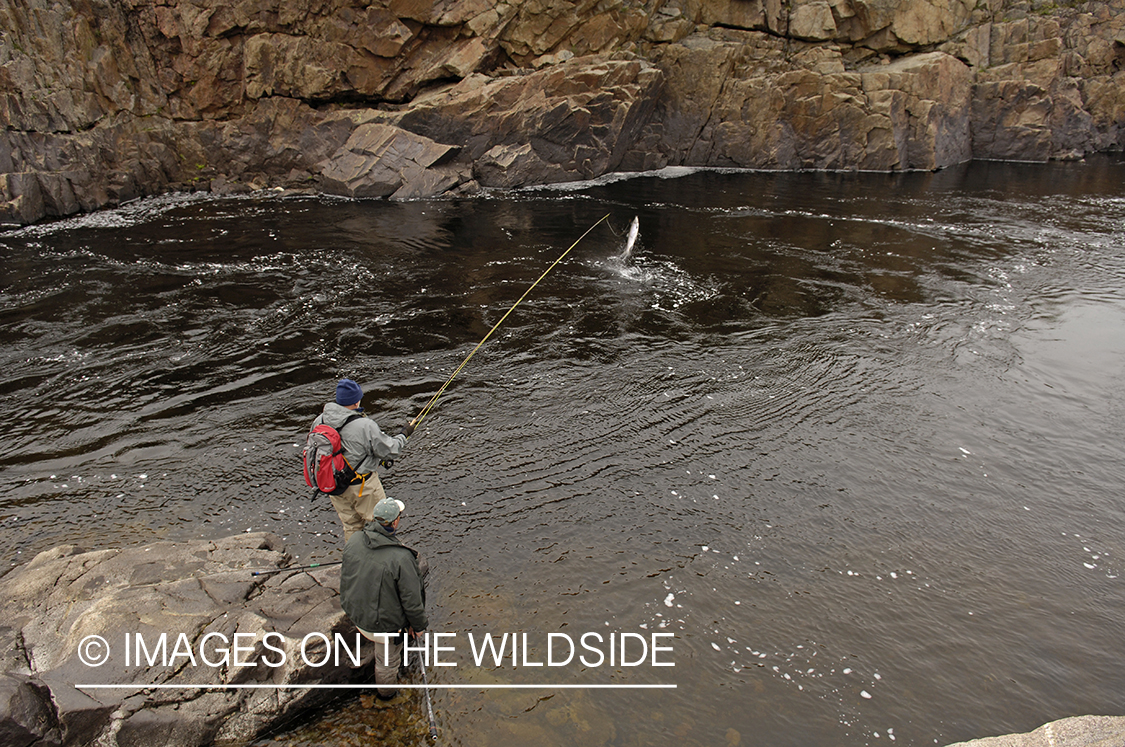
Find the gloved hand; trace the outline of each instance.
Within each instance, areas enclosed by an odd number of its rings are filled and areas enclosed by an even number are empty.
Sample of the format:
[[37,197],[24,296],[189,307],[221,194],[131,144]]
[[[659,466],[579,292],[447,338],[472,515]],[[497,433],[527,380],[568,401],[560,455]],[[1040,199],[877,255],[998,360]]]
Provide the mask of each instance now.
[[413,433],[415,429],[415,425],[412,423],[408,423],[401,428],[400,434],[410,438]]

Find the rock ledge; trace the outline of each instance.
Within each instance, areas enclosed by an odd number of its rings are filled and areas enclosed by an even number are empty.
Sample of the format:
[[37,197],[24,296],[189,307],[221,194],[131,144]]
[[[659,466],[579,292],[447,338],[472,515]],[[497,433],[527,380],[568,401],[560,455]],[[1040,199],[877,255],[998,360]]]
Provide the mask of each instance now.
[[1077,716],[1045,724],[1032,732],[984,738],[958,743],[948,747],[1122,747],[1125,743],[1125,717],[1095,716]]
[[[101,747],[211,744],[217,741],[251,739],[325,700],[332,691],[278,686],[357,682],[370,668],[359,668],[371,658],[370,644],[361,650],[358,665],[334,642],[339,659],[329,656],[328,641],[338,638],[356,650],[356,631],[338,605],[338,566],[253,577],[251,570],[277,568],[289,560],[278,537],[256,532],[209,542],[161,543],[140,547],[85,552],[69,545],[45,552],[0,580],[0,640],[5,674],[0,675],[0,742],[8,747],[97,744]],[[242,688],[208,689],[198,686],[214,684]],[[81,687],[124,683],[126,688]]]

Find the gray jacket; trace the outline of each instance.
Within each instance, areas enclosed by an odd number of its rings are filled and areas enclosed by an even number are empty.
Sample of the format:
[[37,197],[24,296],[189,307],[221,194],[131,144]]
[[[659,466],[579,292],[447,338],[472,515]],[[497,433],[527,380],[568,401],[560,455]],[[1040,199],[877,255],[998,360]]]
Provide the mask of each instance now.
[[324,406],[323,411],[313,422],[310,429],[322,424],[326,424],[338,430],[340,434],[345,457],[351,466],[357,473],[366,474],[373,472],[381,459],[397,459],[407,442],[407,437],[401,434],[393,437],[385,434],[373,420],[363,415],[344,426],[345,421],[357,412],[330,401]]

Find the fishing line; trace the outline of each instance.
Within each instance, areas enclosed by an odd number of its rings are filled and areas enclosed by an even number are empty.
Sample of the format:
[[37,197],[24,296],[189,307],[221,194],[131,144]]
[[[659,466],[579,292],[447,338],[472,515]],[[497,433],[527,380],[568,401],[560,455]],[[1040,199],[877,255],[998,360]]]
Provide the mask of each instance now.
[[430,400],[420,413],[411,421],[411,425],[417,427],[423,421],[438,399],[456,376],[513,311],[547,275],[557,265],[562,261],[577,244],[597,226],[608,218],[608,213],[592,225],[568,248],[561,254],[505,313],[466,357],[462,362]]

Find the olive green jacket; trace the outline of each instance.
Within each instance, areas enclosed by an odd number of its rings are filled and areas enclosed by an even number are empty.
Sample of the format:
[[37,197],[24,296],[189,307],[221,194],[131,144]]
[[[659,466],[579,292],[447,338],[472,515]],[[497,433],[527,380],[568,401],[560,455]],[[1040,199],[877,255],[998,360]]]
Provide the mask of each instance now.
[[409,626],[417,633],[425,630],[428,624],[425,608],[425,591],[416,552],[402,544],[392,532],[373,520],[363,530],[352,535],[345,546],[340,581],[340,596],[343,609],[358,628],[373,633],[394,633]]

